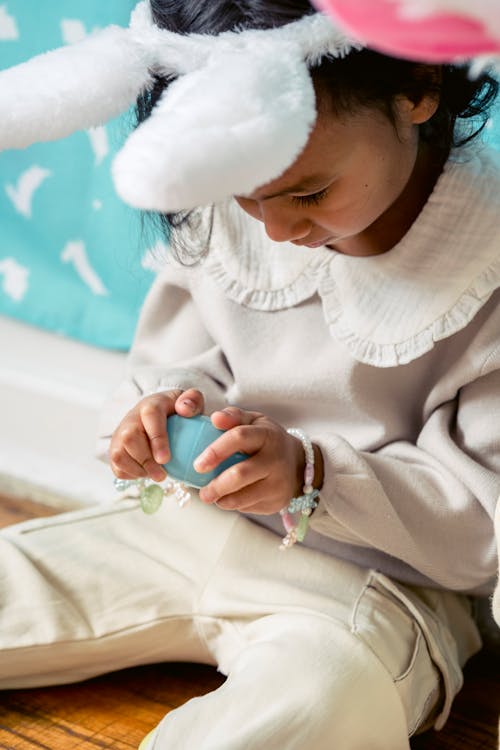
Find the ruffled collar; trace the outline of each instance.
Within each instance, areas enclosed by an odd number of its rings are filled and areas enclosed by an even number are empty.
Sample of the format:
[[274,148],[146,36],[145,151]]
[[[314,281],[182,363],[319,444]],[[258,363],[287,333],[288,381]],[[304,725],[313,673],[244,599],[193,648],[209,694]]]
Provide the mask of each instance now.
[[500,284],[500,159],[486,149],[473,153],[467,148],[459,158],[458,152],[449,159],[421,213],[408,232],[393,249],[382,255],[359,258],[346,256],[326,248],[310,249],[299,248],[290,243],[274,243],[266,236],[263,225],[247,216],[234,201],[215,207],[209,253],[202,267],[221,286],[228,297],[239,304],[258,310],[278,310],[294,306],[316,294],[321,298],[324,316],[332,336],[345,344],[354,358],[364,363],[379,367],[390,367],[409,363],[432,349],[436,342],[452,335],[466,326]]

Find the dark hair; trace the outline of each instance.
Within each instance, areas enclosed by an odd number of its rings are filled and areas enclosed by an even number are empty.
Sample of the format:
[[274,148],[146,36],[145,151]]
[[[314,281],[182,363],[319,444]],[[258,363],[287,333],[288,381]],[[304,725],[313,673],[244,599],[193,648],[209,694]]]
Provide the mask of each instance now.
[[[340,113],[354,111],[361,106],[371,106],[381,109],[394,122],[393,105],[396,95],[404,95],[416,103],[426,94],[436,94],[439,98],[439,106],[433,117],[419,129],[421,138],[430,142],[446,156],[453,146],[462,146],[480,134],[487,122],[490,108],[497,96],[499,83],[485,71],[477,77],[470,77],[468,65],[428,65],[387,56],[368,49],[349,52],[343,59],[324,58],[312,72],[313,78],[330,93],[335,112]],[[278,27],[314,12],[309,0],[172,0],[150,0],[154,20],[159,27],[180,33],[202,33],[212,35],[233,29]],[[137,116],[139,124],[147,118],[161,95],[171,81],[158,76],[152,89],[143,94],[137,104]],[[191,211],[175,214],[163,214],[158,217],[163,228],[171,232],[190,221]]]

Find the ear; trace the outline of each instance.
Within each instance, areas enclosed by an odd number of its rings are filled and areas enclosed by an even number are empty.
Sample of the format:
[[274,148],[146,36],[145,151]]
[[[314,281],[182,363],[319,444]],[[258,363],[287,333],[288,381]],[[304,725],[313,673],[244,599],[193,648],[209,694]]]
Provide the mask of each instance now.
[[439,92],[435,92],[425,93],[418,101],[414,101],[408,97],[403,95],[396,96],[394,100],[393,106],[397,119],[398,129],[405,128],[410,128],[416,125],[420,125],[431,119],[438,109],[440,101]]
[[436,92],[434,93],[427,93],[416,103],[410,102],[411,107],[409,113],[412,125],[419,125],[424,123],[431,119],[436,112],[439,106],[440,100],[440,95]]
[[410,125],[420,125],[428,121],[436,112],[439,106],[440,100],[440,93],[442,82],[442,67],[439,65],[415,64],[413,71],[416,91],[423,92],[420,96],[416,95],[412,97],[403,95],[396,97],[396,106],[403,123]]

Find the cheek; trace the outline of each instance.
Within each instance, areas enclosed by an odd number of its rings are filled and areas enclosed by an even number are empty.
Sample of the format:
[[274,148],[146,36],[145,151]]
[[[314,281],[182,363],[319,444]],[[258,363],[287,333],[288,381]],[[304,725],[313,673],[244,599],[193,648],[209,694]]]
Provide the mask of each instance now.
[[410,144],[406,148],[402,147],[396,157],[387,159],[387,162],[383,162],[380,168],[380,187],[381,199],[387,202],[391,203],[397,199],[404,190],[410,179],[416,162],[417,152],[417,148],[413,149]]
[[376,205],[381,201],[380,180],[376,176],[364,174],[345,178],[314,212],[315,222],[327,229],[335,230],[339,233],[347,232],[358,229],[365,221],[366,216],[376,211]]
[[378,214],[386,210],[399,196],[410,178],[415,161],[415,155],[412,148],[400,147],[402,148],[381,150],[378,157],[366,158],[358,168],[350,185],[351,207],[354,212],[362,212],[369,218],[374,218],[373,214]]
[[356,176],[344,181],[314,212],[314,222],[335,235],[346,235],[355,234],[362,231],[379,217],[394,201],[401,191],[400,185],[387,173],[379,169],[369,171],[365,170]]

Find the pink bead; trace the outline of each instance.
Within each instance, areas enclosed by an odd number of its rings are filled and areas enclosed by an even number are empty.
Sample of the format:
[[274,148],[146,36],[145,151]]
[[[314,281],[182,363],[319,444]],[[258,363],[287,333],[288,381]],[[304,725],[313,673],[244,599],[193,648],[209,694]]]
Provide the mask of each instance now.
[[295,529],[295,523],[293,518],[291,514],[287,512],[281,514],[284,527],[287,532],[290,532]]
[[314,467],[311,463],[307,463],[305,470],[304,477],[304,484],[309,486],[313,484],[314,476]]

